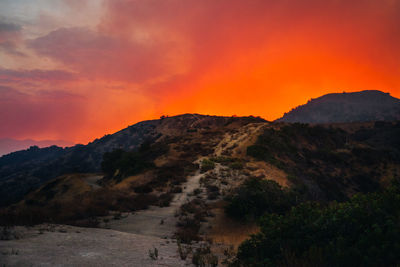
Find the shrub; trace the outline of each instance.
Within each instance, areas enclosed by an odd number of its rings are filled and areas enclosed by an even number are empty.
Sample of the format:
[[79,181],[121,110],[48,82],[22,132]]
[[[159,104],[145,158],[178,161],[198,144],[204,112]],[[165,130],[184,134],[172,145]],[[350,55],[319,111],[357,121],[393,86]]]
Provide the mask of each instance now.
[[225,210],[227,215],[238,220],[252,220],[262,216],[265,212],[273,213],[277,213],[281,214],[289,210],[292,206],[296,204],[296,194],[283,188],[273,180],[263,180],[256,178],[250,178],[245,181],[243,185],[238,188],[237,192],[234,196],[227,199],[228,203]]
[[173,198],[173,194],[169,193],[164,193],[159,196],[158,202],[158,206],[162,207],[166,207],[170,205],[170,201],[171,202]]
[[170,193],[182,193],[182,187],[180,186],[174,186],[170,189]]
[[181,220],[180,220],[179,224],[182,226],[176,231],[175,236],[180,242],[187,244],[189,244],[193,241],[197,241],[201,240],[201,238],[198,233],[200,228],[200,222],[194,219],[188,218],[190,217],[186,217]]
[[178,239],[177,243],[178,247],[178,252],[180,256],[180,257],[182,260],[186,260],[187,257],[191,252],[192,251],[190,246],[187,246],[187,247],[181,244],[181,243]]
[[209,246],[201,246],[199,249],[198,247],[194,253],[193,252],[192,262],[195,266],[202,267],[211,266],[209,267],[214,267],[218,265],[218,257],[212,254]]
[[215,168],[215,163],[212,161],[208,159],[203,159],[201,163],[201,169],[200,169],[203,174],[205,172],[211,170]]
[[196,195],[200,195],[198,194],[202,193],[202,190],[199,188],[197,188],[193,190],[193,194]]
[[157,260],[158,258],[158,250],[157,248],[153,248],[153,250],[149,250],[148,252],[149,256],[152,260]]
[[133,188],[135,193],[149,193],[153,191],[153,188],[148,184],[144,184],[146,185],[138,186]]
[[230,168],[238,170],[243,169],[244,166],[242,162],[240,161],[237,161],[233,162],[230,164],[229,165]]
[[0,240],[11,240],[18,239],[20,238],[20,234],[17,233],[14,227],[4,226],[2,227],[0,227]]
[[237,256],[239,265],[246,266],[321,266],[321,264],[325,266],[397,266],[400,262],[400,229],[398,225],[400,217],[400,194],[394,190],[381,193],[372,193],[365,195],[356,195],[350,201],[342,203],[335,202],[328,206],[324,207],[319,204],[313,203],[302,204],[294,208],[285,215],[267,214],[261,219],[261,232],[240,245]]
[[154,165],[151,160],[147,158],[141,153],[137,151],[133,151],[129,152],[118,149],[111,152],[106,152],[103,156],[103,160],[101,164],[102,170],[108,177],[112,177],[116,176],[120,179],[130,175],[134,175],[139,173],[146,169],[153,167]]

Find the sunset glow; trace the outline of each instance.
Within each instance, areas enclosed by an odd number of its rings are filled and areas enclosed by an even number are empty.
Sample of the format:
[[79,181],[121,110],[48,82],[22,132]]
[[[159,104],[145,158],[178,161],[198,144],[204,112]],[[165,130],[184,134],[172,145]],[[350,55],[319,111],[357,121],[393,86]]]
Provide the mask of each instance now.
[[143,120],[155,119],[163,115],[175,115],[185,113],[196,113],[218,115],[255,115],[271,121],[278,118],[295,106],[306,103],[308,99],[332,92],[348,92],[373,89],[389,92],[396,97],[400,97],[400,0],[303,0],[253,0],[135,0],[37,0],[2,0],[0,6],[0,138],[60,139],[84,143]]

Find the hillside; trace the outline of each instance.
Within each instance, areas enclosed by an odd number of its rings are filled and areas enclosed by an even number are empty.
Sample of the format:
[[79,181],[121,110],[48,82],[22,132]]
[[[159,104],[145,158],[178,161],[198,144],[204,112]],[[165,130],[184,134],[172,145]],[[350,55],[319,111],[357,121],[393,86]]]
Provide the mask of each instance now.
[[[85,146],[81,145],[64,149],[56,147],[41,149],[35,147],[0,158],[3,172],[17,172],[24,181],[35,181],[35,177],[42,177],[28,194],[21,193],[21,201],[0,210],[0,225],[37,225],[32,228],[17,228],[16,233],[3,229],[3,235],[10,239],[23,238],[9,243],[21,253],[17,256],[7,254],[4,264],[24,266],[33,259],[35,263],[64,264],[63,260],[52,255],[58,252],[57,248],[52,249],[54,253],[48,253],[48,243],[57,244],[61,239],[74,256],[73,261],[97,265],[100,261],[79,255],[82,249],[96,255],[107,246],[106,236],[118,231],[122,244],[140,240],[144,247],[121,259],[124,263],[131,258],[140,259],[147,267],[161,264],[145,253],[158,248],[162,256],[175,261],[174,266],[193,264],[200,266],[233,262],[239,246],[238,260],[245,262],[263,261],[264,255],[252,255],[253,248],[258,251],[258,243],[241,243],[251,235],[269,229],[264,226],[287,217],[290,223],[297,219],[298,213],[290,214],[293,207],[299,207],[301,216],[308,218],[308,213],[300,208],[311,200],[322,207],[341,202],[332,210],[339,213],[347,205],[353,210],[352,201],[361,193],[376,198],[391,188],[392,182],[400,179],[400,122],[343,123],[316,125],[265,121],[255,117],[222,117],[186,114],[179,116],[138,123],[112,135],[108,135]],[[95,244],[88,249],[65,240],[83,239]],[[102,262],[111,264],[113,252],[108,252]],[[7,185],[23,185],[22,181],[12,180]],[[316,209],[316,214],[322,214],[330,221],[330,215]],[[385,218],[390,218],[391,214],[386,214],[390,207],[384,206]],[[276,216],[266,222],[261,219],[268,215]],[[113,249],[126,251],[116,242]],[[7,249],[7,243],[0,243],[0,250]],[[281,251],[273,261],[279,261],[283,256]],[[103,228],[94,230],[84,230],[78,227]],[[38,244],[27,248],[24,242],[29,240],[29,244]],[[16,189],[8,186],[9,196]],[[260,239],[267,247],[269,240]],[[391,248],[381,253],[393,253]],[[336,227],[334,223],[322,227]],[[29,171],[31,165],[37,172]],[[60,226],[43,224],[51,222]],[[43,255],[41,261],[35,255]],[[305,250],[292,247],[301,252]]]
[[380,91],[370,90],[365,91],[348,93],[338,93],[328,94],[311,100],[306,104],[296,107],[276,121],[295,123],[293,122],[306,123],[326,123],[349,122],[384,121],[393,121],[400,120],[400,99],[395,98],[386,93]]
[[[8,205],[17,201],[26,193],[37,188],[45,182],[64,174],[75,173],[93,173],[101,171],[100,165],[104,153],[119,149],[130,151],[138,148],[142,143],[158,141],[173,142],[173,138],[184,136],[189,132],[203,131],[206,137],[208,131],[210,131],[209,135],[216,138],[228,129],[234,129],[252,122],[263,122],[264,120],[252,117],[241,117],[237,118],[231,117],[208,116],[195,114],[187,114],[156,120],[144,121],[128,127],[118,132],[111,135],[107,135],[86,145],[77,145],[72,147],[62,148],[54,146],[45,148],[32,147],[26,150],[20,151],[0,157],[0,207]],[[196,147],[201,147],[201,143],[197,143],[189,149],[196,149]],[[219,135],[213,135],[211,130],[218,130]]]

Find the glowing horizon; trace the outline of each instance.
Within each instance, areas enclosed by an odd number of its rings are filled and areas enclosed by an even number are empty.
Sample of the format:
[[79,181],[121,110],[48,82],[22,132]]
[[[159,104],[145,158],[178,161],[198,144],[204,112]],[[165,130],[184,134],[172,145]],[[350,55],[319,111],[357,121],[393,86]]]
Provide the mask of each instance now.
[[54,0],[22,1],[4,0],[0,5],[0,138],[47,140],[66,140],[78,143],[86,143],[107,134],[115,132],[139,121],[187,113],[230,116],[260,116],[268,120],[277,119],[294,107],[327,93],[380,90],[400,99],[400,0],[358,0],[354,1],[336,0],[319,1],[315,0],[255,0],[250,2],[243,0],[167,0],[163,1],[151,0]]

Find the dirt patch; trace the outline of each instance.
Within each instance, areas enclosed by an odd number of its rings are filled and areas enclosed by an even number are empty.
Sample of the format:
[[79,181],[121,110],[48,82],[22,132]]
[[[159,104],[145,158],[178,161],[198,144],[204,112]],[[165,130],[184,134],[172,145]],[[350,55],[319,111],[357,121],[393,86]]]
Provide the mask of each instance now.
[[[178,254],[176,243],[171,240],[120,232],[111,230],[101,229],[81,228],[69,226],[55,226],[50,228],[40,225],[26,230],[28,237],[23,239],[7,241],[0,241],[0,265],[3,266],[186,266],[185,262],[181,260]],[[158,257],[152,260],[149,255],[149,250],[153,250],[157,247]]]

